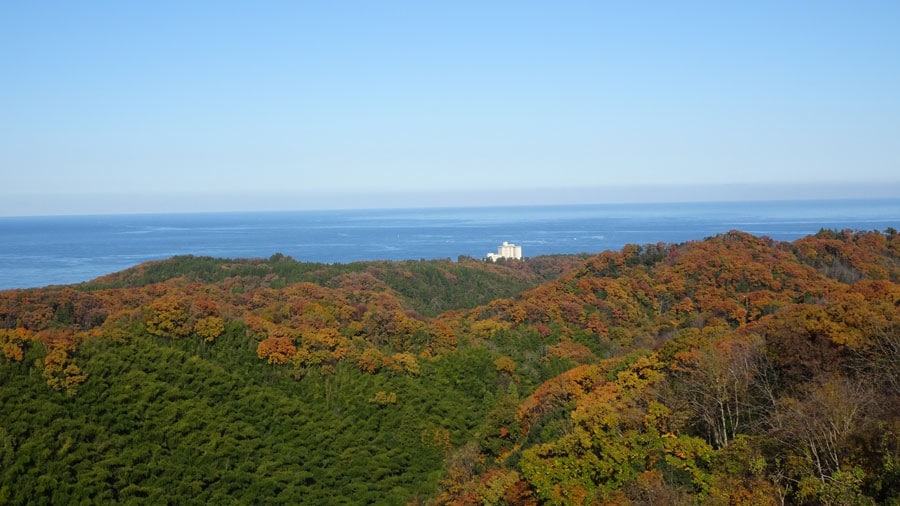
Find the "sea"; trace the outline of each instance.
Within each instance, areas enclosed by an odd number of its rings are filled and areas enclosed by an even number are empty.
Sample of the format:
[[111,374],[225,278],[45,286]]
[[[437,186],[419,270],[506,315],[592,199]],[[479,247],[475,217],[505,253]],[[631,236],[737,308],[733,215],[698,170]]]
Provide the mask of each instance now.
[[0,217],[0,290],[80,283],[145,262],[180,255],[210,256],[225,258],[267,258],[278,252],[300,261],[334,263],[376,260],[457,259],[461,256],[483,258],[505,241],[520,245],[524,256],[602,252],[621,249],[625,244],[676,243],[702,239],[734,229],[786,242],[826,229],[877,230],[900,229],[900,198],[894,199],[625,204],[313,211],[24,217]]

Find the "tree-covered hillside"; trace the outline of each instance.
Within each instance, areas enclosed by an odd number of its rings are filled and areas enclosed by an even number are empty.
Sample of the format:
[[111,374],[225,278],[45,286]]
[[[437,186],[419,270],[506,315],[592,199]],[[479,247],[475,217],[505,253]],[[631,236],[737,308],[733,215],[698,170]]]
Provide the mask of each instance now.
[[0,504],[114,503],[445,504],[863,504],[900,502],[900,336],[900,237],[890,232],[827,231],[787,244],[736,232],[685,244],[632,245],[593,256],[558,256],[495,264],[472,260],[306,264],[278,255],[262,261],[182,257],[146,264],[81,285],[0,292]]

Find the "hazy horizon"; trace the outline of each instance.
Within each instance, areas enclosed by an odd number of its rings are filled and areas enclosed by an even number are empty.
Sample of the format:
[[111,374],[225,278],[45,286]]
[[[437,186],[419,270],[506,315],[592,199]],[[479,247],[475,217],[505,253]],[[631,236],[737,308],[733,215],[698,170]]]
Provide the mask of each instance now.
[[48,203],[45,196],[20,196],[0,200],[0,217],[141,214],[168,214],[187,213],[356,210],[515,206],[540,206],[614,204],[655,204],[678,203],[779,201],[874,199],[900,198],[900,183],[796,184],[639,185],[586,188],[460,191],[386,192],[379,193],[349,192],[295,194],[290,193],[231,194],[178,193],[156,194],[57,195]]

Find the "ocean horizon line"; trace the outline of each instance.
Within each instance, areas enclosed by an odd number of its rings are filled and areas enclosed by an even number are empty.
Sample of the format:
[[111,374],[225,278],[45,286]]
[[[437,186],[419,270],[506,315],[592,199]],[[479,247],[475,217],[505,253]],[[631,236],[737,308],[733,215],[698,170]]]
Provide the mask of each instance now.
[[320,190],[303,190],[227,192],[186,191],[113,193],[100,191],[92,193],[0,194],[0,217],[143,214],[169,214],[247,212],[340,211],[448,208],[515,207],[541,205],[601,205],[808,201],[817,200],[889,199],[900,197],[900,181],[808,183],[802,182],[778,183],[734,183],[615,185],[545,188],[473,189],[456,188],[421,190],[410,189],[361,191]]
[[883,196],[869,197],[852,196],[847,197],[747,198],[748,199],[645,201],[552,203],[521,203],[442,205],[407,205],[360,207],[283,208],[261,209],[248,208],[244,209],[178,210],[152,210],[109,212],[77,212],[54,214],[20,214],[0,215],[0,219],[58,218],[127,217],[230,215],[258,215],[321,213],[403,212],[422,211],[432,212],[478,210],[527,209],[544,208],[548,209],[620,207],[625,208],[642,206],[656,208],[669,206],[740,205],[765,205],[815,203],[849,203],[858,202],[883,203],[900,202],[900,197],[887,197]]

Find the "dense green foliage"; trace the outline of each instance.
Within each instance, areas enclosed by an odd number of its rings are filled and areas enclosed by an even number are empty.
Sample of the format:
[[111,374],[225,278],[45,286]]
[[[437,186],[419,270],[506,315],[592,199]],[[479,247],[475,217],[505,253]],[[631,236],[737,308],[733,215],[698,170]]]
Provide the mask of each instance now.
[[824,231],[788,244],[734,232],[683,245],[634,245],[590,257],[560,256],[494,264],[469,259],[324,265],[301,263],[277,254],[266,261],[183,257],[149,263],[78,286],[0,292],[0,504],[190,503],[367,504],[899,504],[900,496],[900,240],[892,229],[885,232]]
[[[39,373],[25,361],[0,367],[0,402],[4,407],[0,461],[0,502],[50,504],[189,501],[197,504],[328,503],[336,497],[353,498],[354,502],[402,502],[411,497],[432,494],[440,475],[444,447],[431,441],[434,430],[448,430],[454,444],[470,439],[486,411],[485,396],[494,392],[497,375],[488,355],[473,348],[425,364],[419,377],[388,373],[366,375],[343,363],[329,376],[312,374],[297,382],[286,368],[274,368],[255,359],[256,342],[250,342],[241,329],[233,329],[210,345],[137,335],[124,343],[93,339],[79,348],[76,358],[89,378],[74,397],[48,389]],[[369,401],[378,391],[397,392],[396,403],[384,406]]]

